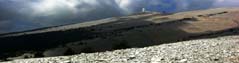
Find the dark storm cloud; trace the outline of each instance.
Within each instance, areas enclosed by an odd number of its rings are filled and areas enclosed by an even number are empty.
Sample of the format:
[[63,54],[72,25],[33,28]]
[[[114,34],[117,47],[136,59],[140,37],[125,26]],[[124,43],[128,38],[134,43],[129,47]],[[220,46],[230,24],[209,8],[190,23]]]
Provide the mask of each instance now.
[[[232,4],[229,4],[234,2],[233,6],[237,6],[234,0],[0,0],[0,33],[7,32],[20,31],[25,30],[42,27],[59,25],[73,23],[77,23],[92,20],[105,18],[110,17],[126,15],[134,13],[140,12],[142,8],[146,8],[149,11],[170,12],[175,12],[191,10],[204,9],[215,7],[232,6]],[[224,3],[222,2],[226,2],[226,4]]]
[[219,1],[217,0],[175,0],[176,3],[177,1],[176,6],[177,4],[176,8],[176,12],[185,11],[194,10],[203,9],[212,8],[214,6],[215,2]]
[[[34,17],[34,21],[35,20],[39,22],[46,22],[43,24],[48,25],[58,25],[64,23],[77,23],[79,22],[91,20],[103,18],[115,16],[118,16],[123,15],[117,5],[115,1],[113,0],[92,0],[90,1],[78,1],[78,2],[74,8],[68,7],[66,5],[66,8],[57,8],[57,11],[53,10],[54,11],[42,11],[46,14],[38,14]],[[93,1],[96,3],[88,3],[91,2]],[[55,13],[53,14],[49,14],[53,12]]]
[[11,28],[12,25],[8,25],[11,23],[8,21],[0,21],[0,30],[1,28],[0,33],[8,32],[9,28]]
[[[5,32],[19,31],[29,29],[34,29],[32,28],[51,26],[63,24],[74,23],[90,20],[103,18],[122,15],[120,10],[117,6],[116,2],[112,0],[101,0],[81,1],[77,1],[76,6],[77,4],[76,9],[72,10],[72,8],[65,6],[57,7],[53,9],[47,8],[42,10],[46,10],[46,11],[40,11],[41,9],[34,9],[33,7],[38,5],[40,6],[46,4],[46,5],[51,4],[56,4],[56,6],[60,5],[53,2],[49,2],[37,4],[37,3],[42,2],[44,2],[44,0],[38,1],[34,0],[35,1],[23,0],[10,0],[6,1],[0,0],[0,33]],[[94,3],[91,2],[95,1],[94,2]],[[49,10],[46,9],[51,9]]]
[[33,29],[39,27],[39,25],[35,23],[33,22],[35,21],[29,21],[31,20],[28,20],[32,18],[30,13],[33,11],[29,6],[30,6],[38,0],[0,0],[0,32],[10,32],[19,31]]

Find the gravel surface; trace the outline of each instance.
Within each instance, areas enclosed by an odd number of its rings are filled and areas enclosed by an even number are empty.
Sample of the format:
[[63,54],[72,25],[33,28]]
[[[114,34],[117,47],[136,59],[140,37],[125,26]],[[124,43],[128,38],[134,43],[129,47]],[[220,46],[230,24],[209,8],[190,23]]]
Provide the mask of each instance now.
[[208,39],[204,39],[187,41],[175,43],[158,45],[157,46],[153,46],[142,48],[136,48],[126,49],[122,50],[110,51],[95,53],[90,53],[86,54],[84,53],[77,55],[67,56],[51,57],[45,58],[25,59],[21,59],[2,63],[238,63],[239,61],[239,36],[228,36],[224,37],[214,38]]

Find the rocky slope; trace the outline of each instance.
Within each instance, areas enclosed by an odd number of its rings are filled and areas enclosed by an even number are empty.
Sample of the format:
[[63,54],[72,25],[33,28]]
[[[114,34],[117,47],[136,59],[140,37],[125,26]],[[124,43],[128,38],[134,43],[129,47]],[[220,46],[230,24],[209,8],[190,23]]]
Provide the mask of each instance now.
[[137,14],[128,16],[120,17],[116,17],[99,20],[89,22],[60,26],[44,28],[26,31],[13,33],[5,34],[0,35],[0,42],[2,42],[0,45],[0,60],[12,60],[25,58],[46,57],[57,56],[78,54],[85,53],[91,53],[98,52],[111,51],[120,49],[133,48],[140,48],[169,43],[171,43],[188,40],[197,39],[219,37],[217,36],[234,35],[239,34],[239,9],[235,8],[220,8],[216,9],[203,10],[183,12],[173,14],[165,15],[153,12]]
[[154,46],[147,47],[143,48],[133,48],[122,50],[110,51],[95,53],[91,53],[87,54],[83,53],[78,55],[67,56],[51,57],[44,58],[28,59],[21,59],[2,63],[238,63],[239,61],[239,35],[235,35],[237,36],[231,36],[221,37],[209,39],[205,39],[186,41],[169,44],[165,44]]

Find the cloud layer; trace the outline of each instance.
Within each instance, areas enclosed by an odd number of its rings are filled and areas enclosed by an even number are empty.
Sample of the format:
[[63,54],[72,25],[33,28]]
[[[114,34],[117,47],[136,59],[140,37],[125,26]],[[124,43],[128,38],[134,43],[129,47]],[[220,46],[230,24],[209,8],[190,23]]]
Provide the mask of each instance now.
[[19,31],[27,30],[37,28],[51,26],[66,24],[83,22],[86,21],[100,19],[110,17],[121,16],[130,14],[140,12],[142,8],[146,8],[148,11],[167,12],[171,13],[173,12],[177,12],[191,10],[204,9],[216,7],[234,7],[238,6],[239,1],[233,0],[0,0],[0,33]]

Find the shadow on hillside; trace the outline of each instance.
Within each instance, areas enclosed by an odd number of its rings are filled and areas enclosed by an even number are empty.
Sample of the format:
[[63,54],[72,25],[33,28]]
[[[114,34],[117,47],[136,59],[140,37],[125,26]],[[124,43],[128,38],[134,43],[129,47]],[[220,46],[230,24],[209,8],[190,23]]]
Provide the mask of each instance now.
[[[128,39],[121,39],[122,41],[121,42],[123,43],[115,44],[115,48],[111,49],[93,50],[89,48],[81,52],[84,53],[101,52],[105,51],[121,49],[138,47],[138,48],[151,46],[156,45],[158,45],[168,43],[172,43],[180,41],[192,40],[193,39],[212,38],[222,36],[232,35],[239,34],[237,29],[228,29],[226,30],[209,33],[203,33],[205,34],[199,33],[189,33],[177,27],[179,27],[190,24],[187,22],[190,21],[198,21],[194,18],[186,18],[179,20],[171,21],[163,23],[158,23],[160,24],[154,23],[143,19],[145,19],[150,18],[157,15],[149,15],[151,16],[146,16],[139,18],[132,19],[128,18],[120,18],[120,20],[115,22],[106,23],[89,27],[82,28],[69,30],[61,31],[48,32],[44,33],[34,34],[27,35],[27,34],[19,36],[12,36],[0,38],[0,42],[2,42],[0,45],[0,58],[4,58],[4,59],[11,56],[16,56],[18,51],[39,51],[41,52],[47,49],[52,48],[72,42],[75,42],[84,40],[88,40],[96,38],[108,39],[119,36],[123,36],[122,33],[125,32],[137,29],[141,29],[142,30],[138,30],[139,35],[136,35],[140,37],[145,37],[145,40],[141,40],[146,42],[145,44],[135,45],[128,46],[126,42],[128,42]],[[156,28],[160,30],[156,30],[162,32],[163,33],[157,33],[160,34],[154,37],[146,37],[149,35],[145,35],[142,31],[146,31],[143,29],[147,29],[148,28]],[[75,53],[69,50],[68,49],[67,54],[67,55],[78,54],[80,53]],[[40,54],[38,57],[42,57]],[[137,40],[139,39],[134,39]]]

